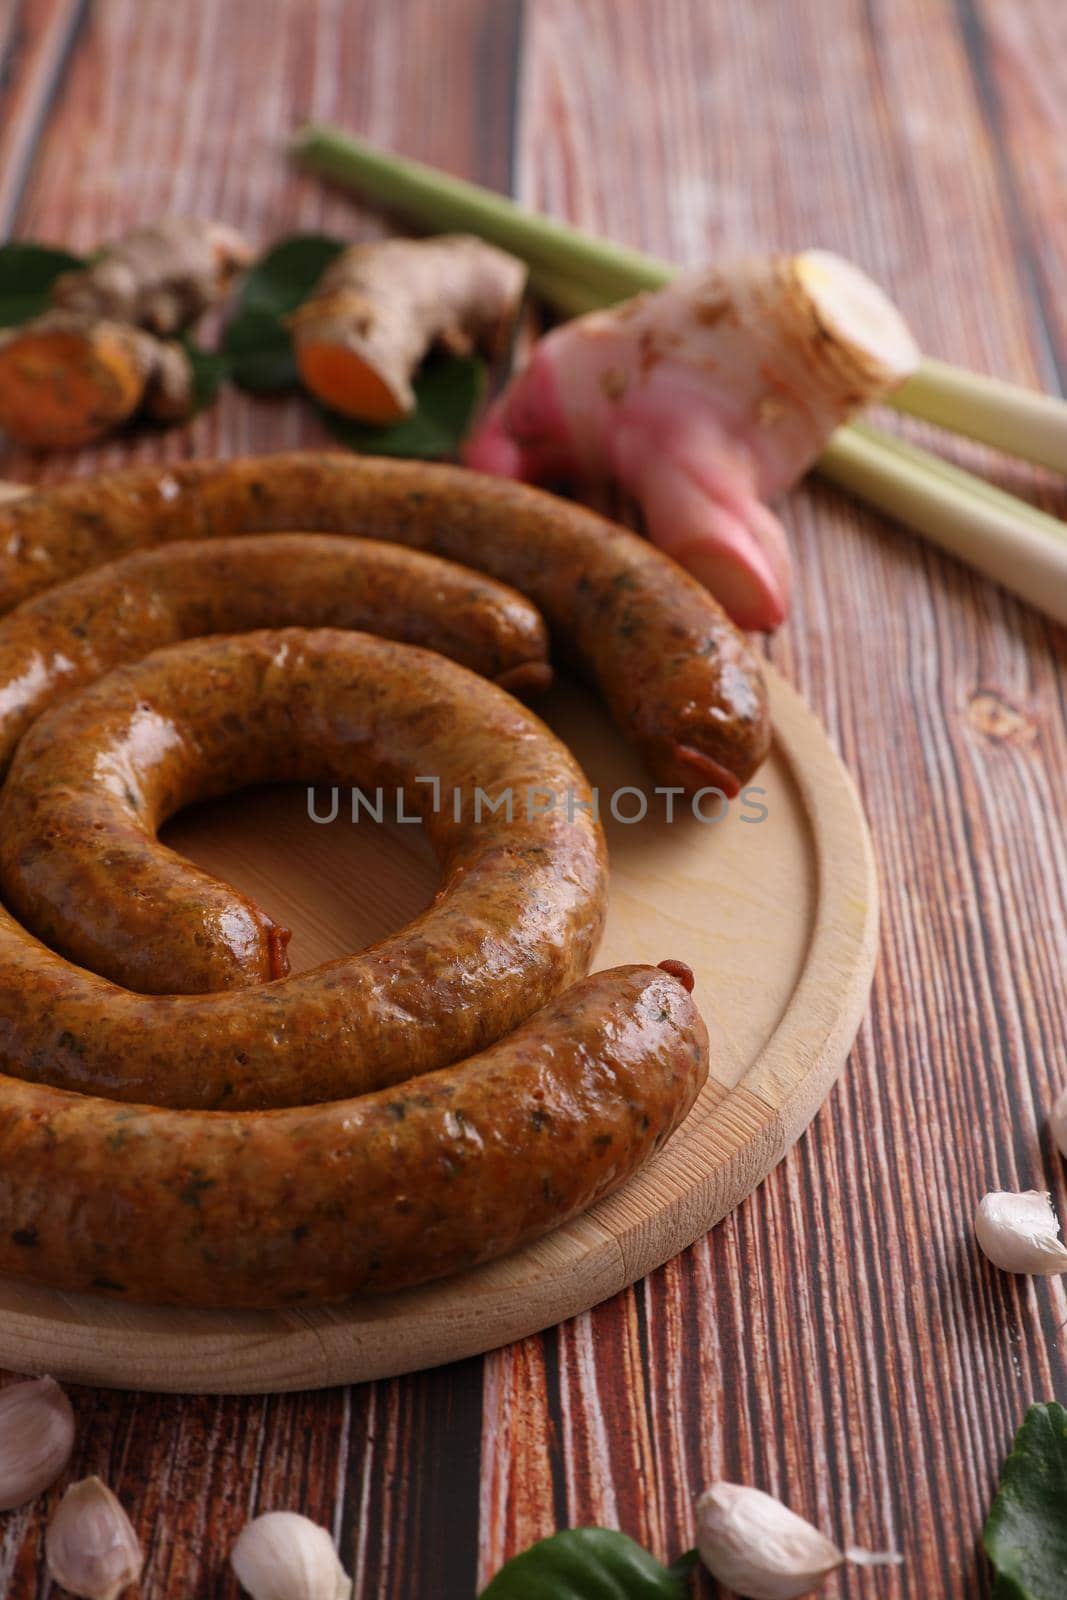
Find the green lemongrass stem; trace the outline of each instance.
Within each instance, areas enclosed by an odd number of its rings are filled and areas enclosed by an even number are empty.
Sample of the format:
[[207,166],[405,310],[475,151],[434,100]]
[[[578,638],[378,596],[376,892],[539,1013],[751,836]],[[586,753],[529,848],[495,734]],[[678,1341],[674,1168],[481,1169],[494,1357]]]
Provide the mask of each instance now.
[[433,230],[469,230],[526,260],[532,267],[565,268],[568,276],[612,292],[612,299],[623,299],[647,287],[660,287],[675,269],[637,251],[605,241],[522,208],[494,192],[413,161],[384,153],[370,144],[327,124],[310,124],[296,133],[289,149],[300,163],[316,173],[358,188],[364,196]]
[[[918,371],[886,397],[886,403],[902,413],[914,415],[957,434],[983,442],[1023,459],[1067,474],[1067,401],[975,373],[932,358],[924,358]],[[567,276],[565,271],[533,268],[529,276],[532,290],[566,316],[577,316],[611,304],[616,297]],[[1045,525],[1062,526],[1041,512]],[[924,452],[927,462],[936,464],[939,458]]]
[[[309,169],[353,187],[372,200],[430,229],[468,229],[527,260],[534,290],[566,314],[578,314],[663,285],[679,270],[667,263],[525,210],[504,196],[410,160],[389,155],[333,126],[311,124],[296,135],[290,150]],[[816,466],[827,476],[992,576],[1060,619],[1067,602],[1051,590],[1062,589],[1063,524],[1014,497],[916,447],[856,424],[838,429]],[[946,364],[927,361],[903,388],[913,388],[908,408],[937,422],[924,407],[938,403],[945,418]],[[964,373],[953,392],[965,412],[969,385],[989,382]],[[950,424],[962,433],[960,409]],[[1003,429],[995,442],[1005,445]],[[921,382],[929,371],[934,381]]]
[[[1031,602],[1058,621],[1067,621],[1067,524],[932,453],[888,433],[858,422],[837,429],[817,464],[818,471],[876,509],[890,515]],[[566,315],[579,315],[610,303],[610,298],[559,273],[537,270],[531,273],[531,287]]]
[[531,265],[528,278],[529,287],[538,298],[568,319],[606,308],[627,296],[614,295],[549,268]]
[[863,422],[855,422],[845,431],[858,433],[892,451],[911,469],[934,475],[957,491],[971,495],[983,500],[1001,514],[1027,524],[1044,537],[1056,540],[1067,546],[1067,523],[1000,488],[986,480],[903,438]]
[[[506,197],[412,161],[388,154],[330,125],[309,125],[297,134],[290,149],[310,169],[355,186],[371,199],[431,228],[467,228],[524,258],[531,267],[532,284],[551,302],[570,315],[664,284],[677,269],[665,262],[523,209]],[[919,370],[898,389],[890,402],[899,409],[1057,471],[1067,472],[1067,401],[972,372],[926,357]],[[587,299],[568,284],[589,286],[593,298]]]
[[1004,586],[1061,623],[1067,623],[1067,529],[1055,519],[1026,506],[1010,496],[914,446],[861,424],[837,430],[820,459],[819,469],[825,476],[871,505],[887,513]]
[[1067,400],[969,371],[933,358],[925,358],[919,370],[888,398],[888,403],[898,410],[918,416],[948,430],[995,447],[1004,452],[1067,474]]

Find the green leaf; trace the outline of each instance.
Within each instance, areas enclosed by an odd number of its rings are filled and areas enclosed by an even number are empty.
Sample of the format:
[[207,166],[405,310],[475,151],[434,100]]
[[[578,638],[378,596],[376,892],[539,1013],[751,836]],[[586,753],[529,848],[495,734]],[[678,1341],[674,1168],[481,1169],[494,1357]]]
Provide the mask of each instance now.
[[294,311],[308,296],[327,266],[345,247],[342,241],[325,235],[307,234],[290,236],[266,252],[253,266],[242,283],[235,309],[236,317],[251,312],[259,312],[278,319]]
[[0,326],[19,325],[43,313],[48,307],[49,292],[54,280],[62,273],[85,265],[82,259],[64,251],[24,241],[14,241],[0,247]]
[[639,1545],[622,1533],[594,1526],[563,1531],[540,1541],[508,1562],[482,1592],[481,1600],[554,1600],[684,1600],[688,1590],[685,1579],[664,1567]]
[[[285,240],[266,253],[248,275],[239,294],[236,311],[219,345],[228,373],[237,384],[252,393],[273,393],[298,387],[299,375],[285,319],[308,297],[327,265],[344,247],[341,241],[322,235],[297,235]],[[477,358],[440,355],[430,359],[413,383],[418,407],[411,417],[384,428],[358,422],[321,406],[316,407],[325,426],[340,443],[357,452],[434,460],[454,454],[470,425],[485,388],[485,367]]]
[[475,357],[441,356],[429,360],[413,383],[417,404],[414,414],[395,424],[383,427],[357,422],[322,407],[318,408],[324,424],[338,441],[356,452],[432,460],[454,455],[467,432],[485,389],[485,364]]
[[997,1574],[995,1600],[1062,1600],[1067,1593],[1067,1411],[1055,1402],[1033,1404],[1027,1412],[1003,1469],[999,1489],[984,1529],[983,1544]]
[[278,392],[298,386],[298,374],[290,337],[282,321],[308,297],[326,267],[344,247],[343,242],[324,235],[294,235],[272,248],[256,263],[245,278],[237,298],[235,312],[224,333],[220,347],[234,382],[254,393]]
[[198,347],[187,334],[181,338],[191,370],[195,411],[199,412],[214,402],[222,382],[227,375],[228,363],[222,354]]
[[672,1576],[684,1577],[699,1567],[700,1563],[699,1551],[695,1548],[685,1552],[674,1561],[669,1569]]
[[277,318],[265,311],[251,310],[234,319],[227,327],[220,346],[230,375],[239,386],[253,393],[270,393],[295,388],[298,383],[298,372],[289,332]]

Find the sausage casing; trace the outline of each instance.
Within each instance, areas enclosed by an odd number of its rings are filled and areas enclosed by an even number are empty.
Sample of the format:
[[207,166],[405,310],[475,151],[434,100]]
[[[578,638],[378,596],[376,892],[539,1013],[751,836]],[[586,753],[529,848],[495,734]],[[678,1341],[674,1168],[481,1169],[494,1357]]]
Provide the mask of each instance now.
[[0,610],[14,606],[44,588],[145,545],[252,532],[301,529],[358,534],[433,552],[511,584],[540,607],[557,641],[597,683],[620,728],[642,753],[657,781],[692,793],[708,785],[734,795],[767,754],[770,732],[764,685],[757,658],[708,592],[647,541],[576,505],[524,485],[442,465],[313,453],[297,453],[259,459],[140,468],[47,490],[0,508]]
[[0,621],[0,775],[5,771],[20,736],[49,703],[109,670],[183,638],[288,626],[352,628],[434,649],[517,692],[545,687],[549,680],[547,628],[534,606],[517,592],[485,576],[426,554],[374,541],[323,534],[274,534],[181,543],[140,551],[69,580],[29,600]]
[[[474,916],[472,871],[487,860],[500,866],[497,908],[512,897],[508,869],[549,848],[549,829],[536,818],[522,819],[540,770],[586,786],[542,724],[512,711],[499,693],[472,691],[465,671],[436,671],[426,652],[380,648],[363,634],[295,629],[212,637],[175,646],[110,672],[45,715],[23,739],[0,797],[0,879],[8,905],[33,932],[66,957],[142,994],[198,993],[262,983],[278,976],[276,924],[255,904],[159,843],[156,830],[176,809],[249,783],[302,780],[368,784],[373,809],[378,789],[406,790],[408,810],[419,805],[448,877],[463,879],[463,916]],[[565,881],[573,852],[593,844],[590,828],[556,831],[553,869]],[[454,958],[480,959],[480,937],[461,938],[456,924]],[[487,811],[508,790],[513,822]],[[543,930],[552,941],[564,935],[549,919]],[[455,818],[456,797],[466,813],[462,829]],[[478,788],[484,790],[483,812],[474,817]],[[525,941],[523,954],[536,964],[538,952]],[[442,967],[439,951],[427,981]]]
[[[441,862],[444,882],[436,902],[412,923],[363,952],[253,990],[195,994],[132,993],[61,959],[0,910],[0,1069],[86,1093],[163,1105],[236,1108],[304,1104],[358,1093],[456,1061],[502,1036],[587,971],[602,932],[607,881],[605,845],[584,776],[566,747],[508,693],[436,653],[348,631],[292,629],[192,640],[113,671],[41,717],[22,742],[2,793],[5,862],[12,898],[44,935],[103,968],[115,960],[158,974],[225,941],[236,894],[151,838],[153,821],[197,797],[274,777],[403,790]],[[255,934],[255,908],[240,928],[240,940]],[[96,834],[102,800],[113,832]],[[71,763],[88,753],[80,789]],[[511,791],[511,816],[498,802]]]
[[72,1291],[89,1290],[155,1302],[223,1306],[277,1306],[408,1286],[476,1265],[541,1235],[620,1185],[678,1125],[695,1099],[708,1067],[707,1033],[685,986],[659,968],[623,967],[588,978],[551,1003],[509,1038],[455,1067],[352,1101],[243,1115],[175,1111],[140,1105],[119,1105],[31,1083],[0,1079],[0,1271]]

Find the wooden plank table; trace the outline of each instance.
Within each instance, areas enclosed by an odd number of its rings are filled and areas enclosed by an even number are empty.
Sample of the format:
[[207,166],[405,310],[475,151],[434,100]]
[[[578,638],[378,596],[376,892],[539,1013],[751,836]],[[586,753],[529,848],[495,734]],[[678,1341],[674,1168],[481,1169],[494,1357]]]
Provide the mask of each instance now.
[[[968,1219],[986,1187],[1051,1187],[1062,1210],[1067,1188],[1043,1118],[1067,1074],[1064,634],[1001,591],[817,483],[793,495],[784,511],[798,556],[795,612],[768,652],[818,711],[858,780],[884,872],[883,953],[871,1008],[844,1080],[807,1136],[755,1196],[706,1240],[629,1292],[544,1336],[448,1369],[354,1389],[260,1399],[187,1399],[76,1390],[78,1476],[98,1471],[120,1493],[147,1545],[146,1595],[232,1595],[225,1556],[243,1520],[267,1507],[296,1507],[333,1529],[361,1600],[467,1599],[511,1553],[562,1524],[620,1525],[666,1557],[691,1543],[691,1496],[718,1474],[762,1484],[842,1539],[903,1551],[905,1567],[842,1577],[837,1594],[922,1599],[987,1594],[976,1542],[1002,1455],[1029,1400],[1067,1394],[1067,1302],[1062,1284],[1006,1279],[976,1257]],[[283,139],[303,117],[332,118],[386,145],[515,193],[524,201],[681,262],[761,247],[822,244],[852,255],[891,289],[929,352],[1024,382],[1060,388],[1067,361],[1067,53],[1058,0],[465,0],[8,0],[0,10],[0,226],[80,247],[167,210],[220,216],[263,241],[301,226],[370,236],[376,219],[286,166]],[[12,450],[0,458],[0,476],[52,478],[124,462],[317,443],[316,423],[298,405],[257,403],[232,392],[187,430],[41,464]],[[46,1594],[40,1505],[0,1521],[0,1591],[15,1600]],[[1063,515],[1063,489],[980,457],[985,468]]]

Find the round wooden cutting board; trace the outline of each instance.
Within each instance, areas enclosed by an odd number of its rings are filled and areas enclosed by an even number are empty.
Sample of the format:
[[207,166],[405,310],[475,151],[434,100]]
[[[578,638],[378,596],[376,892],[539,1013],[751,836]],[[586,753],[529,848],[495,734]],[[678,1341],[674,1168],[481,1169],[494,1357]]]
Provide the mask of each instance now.
[[[611,852],[612,892],[607,930],[596,966],[677,957],[695,969],[697,997],[712,1035],[712,1078],[675,1138],[623,1190],[537,1244],[474,1272],[420,1290],[323,1308],[275,1313],[182,1312],[55,1293],[0,1280],[0,1364],[15,1370],[122,1388],[211,1393],[295,1390],[373,1379],[469,1356],[536,1331],[588,1308],[650,1271],[703,1234],[751,1192],[805,1128],[841,1070],[865,1007],[877,948],[877,884],[868,832],[852,783],[813,716],[780,678],[768,672],[776,745],[749,798],[717,822],[652,814],[630,825],[605,817]],[[319,825],[308,817],[305,789],[245,792],[183,815],[168,828],[166,840],[247,891],[295,930],[290,953],[297,971],[376,939],[423,909],[435,887],[435,869],[416,827],[347,820]],[[625,785],[645,789],[649,781],[586,692],[561,684],[541,710],[572,747],[604,799]],[[619,806],[627,816],[640,799],[627,794]]]

